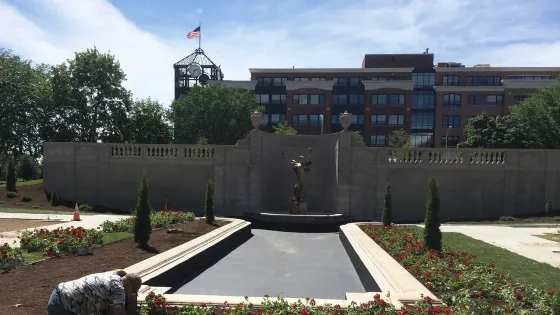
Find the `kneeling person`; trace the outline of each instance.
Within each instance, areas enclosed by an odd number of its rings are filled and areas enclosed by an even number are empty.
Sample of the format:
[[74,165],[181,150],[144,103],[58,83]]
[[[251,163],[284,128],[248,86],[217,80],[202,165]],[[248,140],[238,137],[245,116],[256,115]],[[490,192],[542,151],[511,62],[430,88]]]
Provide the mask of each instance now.
[[97,314],[102,313],[106,315],[125,315],[137,313],[137,302],[136,297],[142,283],[141,279],[138,275],[131,273],[120,275],[114,272],[105,272],[89,275],[72,281],[60,283],[54,290],[51,295],[48,306],[48,315],[54,315]]

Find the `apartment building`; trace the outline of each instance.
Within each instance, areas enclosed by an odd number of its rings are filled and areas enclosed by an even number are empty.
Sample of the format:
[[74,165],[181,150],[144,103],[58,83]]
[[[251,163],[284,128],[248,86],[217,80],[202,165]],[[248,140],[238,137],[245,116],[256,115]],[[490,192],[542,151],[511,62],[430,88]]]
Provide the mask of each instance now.
[[434,54],[425,53],[421,54],[366,54],[360,68],[303,69],[299,68],[277,69],[250,69],[251,81],[218,81],[227,86],[247,89],[255,94],[257,102],[265,106],[264,121],[268,127],[283,121],[289,122],[300,134],[316,134],[340,131],[339,115],[346,111],[353,114],[350,130],[361,131],[368,146],[387,146],[387,137],[392,131],[402,128],[411,134],[411,144],[415,147],[452,147],[463,140],[463,131],[469,119],[479,114],[506,115],[509,107],[540,88],[550,87],[560,75],[560,67],[492,67],[488,65],[478,65],[467,67],[457,62],[440,62],[434,65]]

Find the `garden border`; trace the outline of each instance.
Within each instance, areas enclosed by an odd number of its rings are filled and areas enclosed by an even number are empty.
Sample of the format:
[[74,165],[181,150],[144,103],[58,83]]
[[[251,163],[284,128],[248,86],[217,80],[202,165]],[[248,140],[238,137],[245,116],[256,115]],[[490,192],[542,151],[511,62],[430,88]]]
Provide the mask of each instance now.
[[[441,301],[391,256],[384,250],[359,227],[368,224],[374,224],[379,225],[382,223],[372,222],[356,222],[341,226],[339,236],[363,284],[366,289],[378,286],[385,296],[390,293],[390,301],[397,308],[401,308],[403,304],[413,304],[418,301],[422,300],[422,296],[432,298],[434,306],[441,305]],[[371,299],[372,292],[367,292],[358,294],[354,293],[350,294],[353,298],[362,300],[366,298]]]

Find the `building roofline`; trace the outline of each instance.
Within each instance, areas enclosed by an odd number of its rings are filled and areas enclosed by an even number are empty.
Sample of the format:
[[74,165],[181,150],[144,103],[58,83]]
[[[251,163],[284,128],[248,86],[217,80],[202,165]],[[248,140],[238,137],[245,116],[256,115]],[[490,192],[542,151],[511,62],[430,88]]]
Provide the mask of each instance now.
[[411,72],[415,69],[411,67],[406,67],[402,68],[251,68],[248,70],[252,73],[295,73],[293,74],[302,73],[363,73],[390,72]]
[[533,71],[536,72],[555,71],[560,72],[560,67],[435,67],[436,72],[494,72],[498,71],[515,72],[515,71],[522,72],[529,72]]

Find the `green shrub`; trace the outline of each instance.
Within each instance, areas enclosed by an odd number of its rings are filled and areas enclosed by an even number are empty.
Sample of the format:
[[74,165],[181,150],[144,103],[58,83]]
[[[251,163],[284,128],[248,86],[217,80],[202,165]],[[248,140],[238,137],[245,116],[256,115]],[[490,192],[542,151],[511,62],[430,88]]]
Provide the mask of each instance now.
[[515,217],[509,216],[501,216],[499,219],[499,221],[515,221],[516,219]]
[[142,247],[147,247],[150,237],[152,231],[151,220],[151,213],[150,196],[148,180],[146,173],[144,173],[141,179],[138,195],[137,203],[135,209],[136,212],[134,226],[134,239],[137,244]]
[[426,206],[425,223],[424,234],[424,245],[425,249],[441,251],[442,245],[442,234],[440,228],[441,223],[439,218],[440,206],[439,188],[435,179],[431,178],[429,182],[429,191]]
[[550,215],[550,213],[551,213],[553,209],[552,210],[552,205],[550,200],[548,200],[545,205],[545,215]]
[[50,200],[51,206],[55,207],[59,205],[59,201],[56,191],[57,190],[53,190],[53,194],[52,192]]
[[207,224],[212,224],[215,220],[214,208],[213,201],[213,190],[212,181],[210,178],[207,183],[206,191],[205,206],[204,211],[205,219]]
[[551,309],[552,311],[552,315],[560,315],[560,290],[557,290],[554,296]]
[[20,160],[19,166],[18,169],[18,173],[19,177],[26,181],[34,179],[37,177],[37,171],[35,167],[35,163],[29,155],[24,155]]
[[21,201],[24,202],[30,202],[34,199],[30,196],[25,196],[23,197],[22,197]]
[[556,216],[551,219],[554,221],[560,221],[560,216]]
[[384,207],[382,213],[382,222],[384,226],[390,226],[392,221],[392,203],[391,188],[390,184],[387,184],[384,199]]
[[18,193],[14,191],[8,191],[5,196],[7,196],[5,197],[11,199],[19,197]]
[[79,206],[79,211],[82,212],[92,212],[94,210],[92,206],[85,204],[83,204]]
[[6,191],[9,192],[15,192],[17,191],[16,184],[17,181],[16,176],[15,167],[14,163],[12,159],[9,159],[7,172],[6,185]]
[[38,209],[41,207],[37,205],[33,205],[32,208],[34,209]]

